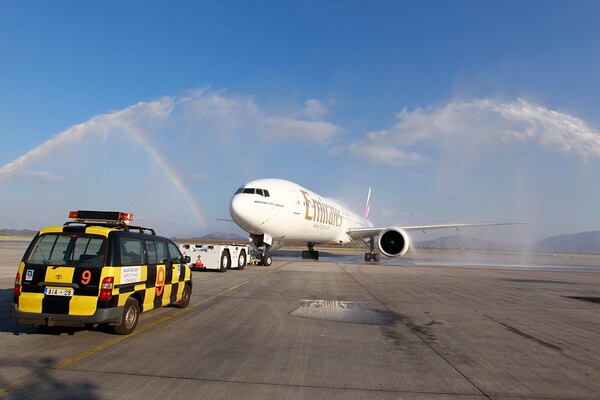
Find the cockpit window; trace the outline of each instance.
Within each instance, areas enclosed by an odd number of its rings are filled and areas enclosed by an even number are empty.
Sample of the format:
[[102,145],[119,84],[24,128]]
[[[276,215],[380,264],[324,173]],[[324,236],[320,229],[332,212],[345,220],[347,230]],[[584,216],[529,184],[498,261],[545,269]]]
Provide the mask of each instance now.
[[241,194],[239,193],[250,194],[257,194],[264,197],[270,197],[269,191],[265,189],[249,188],[244,188],[242,187],[237,190],[235,194]]

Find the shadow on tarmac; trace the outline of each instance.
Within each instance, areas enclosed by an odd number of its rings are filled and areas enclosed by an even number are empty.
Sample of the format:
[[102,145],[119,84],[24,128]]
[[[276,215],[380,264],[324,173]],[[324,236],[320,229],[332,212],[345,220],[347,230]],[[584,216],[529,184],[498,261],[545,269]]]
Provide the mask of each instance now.
[[84,399],[93,400],[102,398],[98,393],[100,389],[97,385],[88,381],[80,381],[76,383],[71,382],[67,383],[58,379],[55,373],[56,369],[52,368],[59,361],[55,359],[46,357],[38,359],[27,359],[11,358],[10,363],[10,367],[23,368],[28,369],[25,374],[16,379],[8,377],[12,370],[6,367],[0,369],[0,397],[3,399],[34,399],[41,398],[45,400],[68,400]]

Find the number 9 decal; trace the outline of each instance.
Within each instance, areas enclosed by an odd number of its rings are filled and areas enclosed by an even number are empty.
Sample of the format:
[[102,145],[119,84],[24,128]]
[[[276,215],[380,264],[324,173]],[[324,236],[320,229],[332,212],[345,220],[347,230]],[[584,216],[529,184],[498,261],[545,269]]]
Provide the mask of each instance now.
[[165,276],[165,266],[158,266],[157,268],[156,289],[156,297],[160,297],[162,294],[164,290]]
[[81,283],[82,285],[86,285],[90,283],[92,275],[90,270],[86,270],[82,272]]

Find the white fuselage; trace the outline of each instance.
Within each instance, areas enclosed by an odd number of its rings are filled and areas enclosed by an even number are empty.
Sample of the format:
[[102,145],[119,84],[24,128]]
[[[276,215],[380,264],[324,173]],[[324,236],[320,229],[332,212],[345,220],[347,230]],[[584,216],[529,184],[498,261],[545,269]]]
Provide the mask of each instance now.
[[230,204],[230,213],[234,222],[251,235],[265,235],[272,238],[274,242],[297,241],[316,243],[329,243],[344,244],[354,241],[347,233],[348,228],[363,227],[367,228],[373,226],[369,221],[341,206],[331,199],[325,198],[301,186],[289,181],[278,179],[261,179],[249,182],[240,188],[232,198]]

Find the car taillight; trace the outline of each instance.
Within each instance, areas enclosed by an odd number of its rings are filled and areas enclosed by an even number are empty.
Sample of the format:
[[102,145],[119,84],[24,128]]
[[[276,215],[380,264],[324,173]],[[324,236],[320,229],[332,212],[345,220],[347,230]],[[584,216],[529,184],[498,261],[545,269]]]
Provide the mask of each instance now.
[[105,277],[102,282],[100,290],[99,299],[101,301],[107,301],[112,297],[112,293],[114,281],[114,277]]
[[20,274],[18,273],[16,274],[14,290],[13,294],[15,299],[15,301],[20,296],[21,292],[20,278]]

